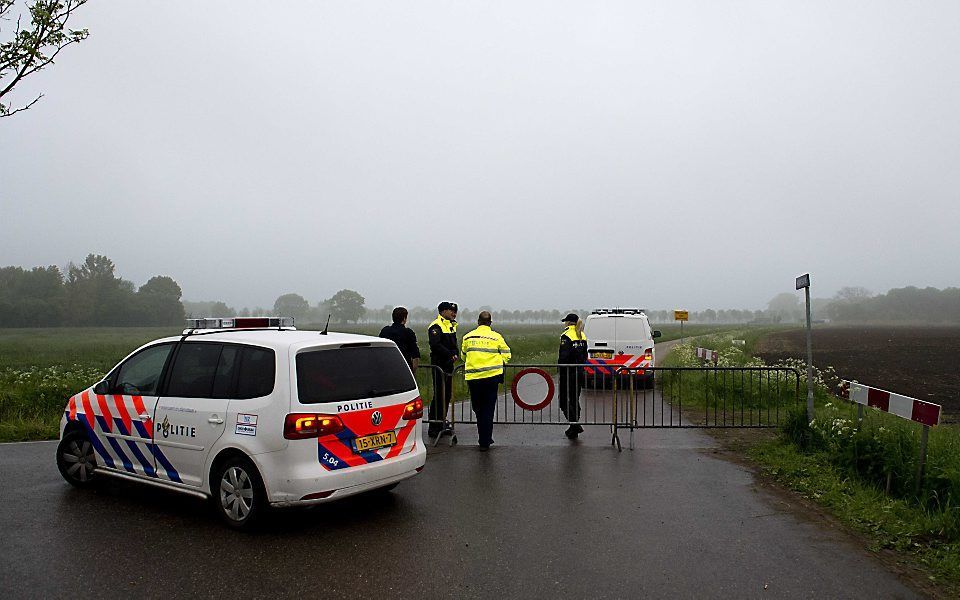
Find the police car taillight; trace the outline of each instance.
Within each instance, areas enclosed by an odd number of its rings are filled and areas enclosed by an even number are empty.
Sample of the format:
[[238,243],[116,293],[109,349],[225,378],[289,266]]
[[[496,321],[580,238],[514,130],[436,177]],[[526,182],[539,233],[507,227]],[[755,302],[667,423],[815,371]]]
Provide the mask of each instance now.
[[338,416],[334,415],[307,413],[293,413],[286,416],[284,424],[284,438],[289,439],[303,439],[314,438],[338,433],[344,429],[344,425]]
[[191,318],[186,320],[188,329],[232,329],[255,328],[291,328],[295,325],[293,317],[235,317],[233,318]]
[[412,401],[406,404],[404,408],[403,415],[403,420],[420,420],[423,416],[423,400],[419,397]]
[[647,349],[645,352],[645,357],[644,355],[645,360],[650,361],[654,360],[653,359],[653,353],[652,349]]

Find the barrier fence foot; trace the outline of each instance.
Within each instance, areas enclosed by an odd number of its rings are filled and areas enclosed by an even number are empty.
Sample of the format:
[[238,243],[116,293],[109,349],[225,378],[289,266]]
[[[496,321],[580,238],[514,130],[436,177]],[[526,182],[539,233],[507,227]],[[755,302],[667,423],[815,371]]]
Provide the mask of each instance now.
[[618,452],[622,452],[621,442],[619,436],[618,431],[615,427],[612,435],[611,445],[616,445]]

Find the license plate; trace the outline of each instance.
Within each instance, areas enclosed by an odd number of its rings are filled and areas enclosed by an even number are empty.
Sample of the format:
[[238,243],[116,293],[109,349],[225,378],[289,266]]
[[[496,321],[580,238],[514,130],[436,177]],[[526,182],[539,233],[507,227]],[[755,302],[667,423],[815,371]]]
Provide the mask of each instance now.
[[374,450],[394,445],[396,444],[397,440],[395,431],[390,431],[381,433],[355,438],[355,451],[360,452]]
[[594,352],[592,355],[593,358],[598,359],[613,359],[613,351],[607,352]]

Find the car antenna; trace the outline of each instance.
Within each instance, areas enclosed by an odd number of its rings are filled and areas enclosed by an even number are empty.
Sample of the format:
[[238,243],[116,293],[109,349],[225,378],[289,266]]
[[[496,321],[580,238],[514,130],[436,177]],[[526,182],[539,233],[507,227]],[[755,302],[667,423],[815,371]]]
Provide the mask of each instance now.
[[331,314],[328,314],[328,318],[326,322],[326,324],[324,328],[320,333],[320,335],[327,335],[331,316]]

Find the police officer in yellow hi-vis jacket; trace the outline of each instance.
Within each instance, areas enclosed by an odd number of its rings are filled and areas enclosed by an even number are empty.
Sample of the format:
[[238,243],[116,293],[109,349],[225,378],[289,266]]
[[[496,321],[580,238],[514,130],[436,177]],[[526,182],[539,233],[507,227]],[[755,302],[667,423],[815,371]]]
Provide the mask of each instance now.
[[452,435],[452,429],[445,419],[452,394],[454,365],[459,353],[457,342],[457,317],[458,307],[456,303],[444,301],[438,304],[438,316],[427,329],[431,363],[440,369],[434,369],[434,397],[429,408],[429,421],[428,434],[432,439],[440,435]]
[[[564,434],[571,440],[576,439],[584,431],[579,422],[580,412],[579,397],[584,381],[584,374],[583,367],[559,367],[559,400],[560,408],[570,424]],[[562,320],[566,327],[561,336],[558,357],[558,365],[584,365],[588,360],[587,339],[583,332],[583,321],[574,313],[570,313]]]
[[461,357],[464,361],[464,374],[470,392],[472,407],[477,419],[479,439],[479,449],[486,452],[493,443],[492,432],[499,385],[503,380],[504,366],[511,358],[511,352],[502,336],[491,329],[492,317],[488,311],[482,311],[478,317],[478,327],[462,337]]

